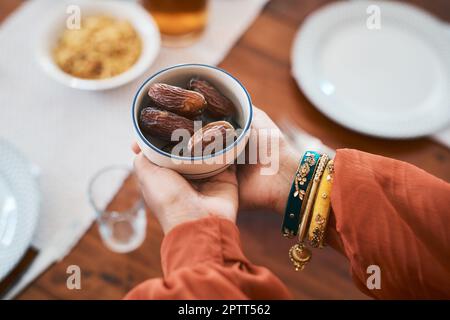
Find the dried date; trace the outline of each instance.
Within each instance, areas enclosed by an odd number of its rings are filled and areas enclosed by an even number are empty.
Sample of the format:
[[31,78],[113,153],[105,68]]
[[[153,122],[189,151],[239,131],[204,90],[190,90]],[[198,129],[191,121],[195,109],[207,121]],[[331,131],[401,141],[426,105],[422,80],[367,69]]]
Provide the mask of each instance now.
[[214,143],[215,152],[225,148],[229,143],[234,141],[236,135],[234,127],[230,123],[226,121],[218,121],[214,122],[211,122],[195,132],[190,139],[188,143],[187,148],[188,152],[193,155],[197,155],[205,150],[210,144]]
[[207,103],[206,111],[213,117],[226,117],[232,115],[235,111],[235,107],[233,103],[211,84],[207,81],[196,78],[192,78],[189,82],[188,88],[203,95]]
[[185,117],[191,118],[191,119],[201,114],[206,105],[206,101],[203,95],[195,91],[188,90],[173,86],[161,83],[154,83],[149,88],[148,95],[150,98],[153,105],[158,108],[172,112]]
[[194,122],[191,120],[168,111],[147,107],[141,111],[140,116],[140,126],[143,131],[148,134],[166,141],[171,141],[172,132],[177,129],[184,129],[189,131],[190,135],[192,135],[194,131]]

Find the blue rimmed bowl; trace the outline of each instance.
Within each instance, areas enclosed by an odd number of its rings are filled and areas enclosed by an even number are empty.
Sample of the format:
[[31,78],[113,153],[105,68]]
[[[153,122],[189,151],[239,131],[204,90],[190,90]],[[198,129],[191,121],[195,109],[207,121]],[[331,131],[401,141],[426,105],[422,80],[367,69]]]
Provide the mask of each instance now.
[[[164,69],[156,73],[147,79],[138,90],[134,98],[132,106],[132,119],[137,141],[144,155],[151,161],[157,165],[175,170],[187,178],[192,179],[201,179],[209,177],[219,173],[226,169],[244,150],[250,134],[250,128],[252,120],[252,105],[250,96],[244,86],[234,77],[226,71],[216,67],[200,64],[181,64]],[[241,128],[240,133],[235,142],[224,149],[213,154],[200,157],[183,157],[170,154],[161,149],[165,143],[158,139],[144,135],[139,126],[139,116],[141,109],[148,106],[148,96],[147,94],[149,86],[154,83],[164,83],[181,87],[185,87],[189,80],[195,75],[213,84],[219,91],[230,99],[236,107],[235,121]]]

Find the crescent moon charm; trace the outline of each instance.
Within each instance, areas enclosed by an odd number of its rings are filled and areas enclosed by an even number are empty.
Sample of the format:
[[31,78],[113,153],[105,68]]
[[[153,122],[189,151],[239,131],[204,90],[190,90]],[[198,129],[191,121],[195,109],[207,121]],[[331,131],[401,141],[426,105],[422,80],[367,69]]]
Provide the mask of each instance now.
[[293,246],[292,246],[289,251],[289,255],[290,259],[293,264],[296,271],[303,270],[305,266],[310,260],[312,255],[310,250],[307,248],[302,244],[297,244]]

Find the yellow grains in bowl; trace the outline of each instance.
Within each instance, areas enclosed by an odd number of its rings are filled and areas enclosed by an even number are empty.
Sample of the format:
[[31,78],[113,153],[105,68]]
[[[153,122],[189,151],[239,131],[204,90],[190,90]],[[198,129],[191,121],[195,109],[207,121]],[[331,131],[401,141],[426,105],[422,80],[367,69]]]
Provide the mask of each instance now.
[[53,53],[55,62],[64,71],[76,77],[88,79],[100,79],[109,78],[124,72],[130,68],[138,59],[141,53],[141,39],[131,24],[127,21],[120,20],[106,16],[91,16],[81,20],[81,29],[65,30],[63,33]]

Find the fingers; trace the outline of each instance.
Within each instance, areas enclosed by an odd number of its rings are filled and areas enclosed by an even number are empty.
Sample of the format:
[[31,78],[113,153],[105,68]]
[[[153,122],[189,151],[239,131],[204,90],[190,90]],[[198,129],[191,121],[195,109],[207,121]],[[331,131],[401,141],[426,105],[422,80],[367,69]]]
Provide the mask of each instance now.
[[195,190],[199,191],[203,191],[207,189],[209,185],[220,183],[225,183],[229,184],[233,186],[237,186],[236,170],[236,166],[234,165],[230,165],[226,170],[218,174],[211,177],[198,180],[189,180],[189,182]]
[[144,192],[150,191],[153,189],[152,182],[154,179],[158,179],[159,172],[158,172],[160,168],[156,165],[151,162],[140,152],[135,158],[134,163],[135,172],[139,182]]
[[[140,152],[136,157],[134,163],[136,174],[142,190],[145,199],[154,202],[152,203],[162,207],[167,205],[181,194],[193,191],[192,188],[186,180],[178,173],[170,169],[160,167],[150,161]],[[146,203],[150,206],[152,204]]]
[[160,167],[151,162],[140,152],[136,157],[134,163],[136,173],[141,189],[143,197],[148,207],[160,223],[164,232],[166,234],[173,228],[181,223],[198,219],[200,214],[204,214],[202,206],[199,207],[198,194],[186,180],[181,175],[170,169]]
[[198,184],[198,189],[203,195],[212,196],[220,196],[226,198],[230,197],[234,198],[236,192],[237,196],[238,184],[236,174],[235,166],[233,165],[224,171],[210,178],[203,182]]
[[155,169],[156,171],[157,166],[151,162],[141,153],[135,157],[134,164],[135,169],[138,176],[142,177],[147,174],[151,174]]
[[214,182],[221,182],[230,183],[234,185],[237,185],[236,171],[236,166],[234,165],[230,165],[226,170],[208,179],[210,180],[207,181]]
[[[166,234],[176,226],[185,222],[195,220],[212,214],[235,221],[238,204],[238,190],[235,169],[232,167],[217,175],[205,181],[196,181],[191,184],[177,172],[167,168],[160,167],[150,161],[140,152],[135,158],[134,164],[136,173],[144,199],[150,211],[154,214],[161,225],[163,230]],[[193,186],[197,186],[200,192],[197,191]]]
[[142,154],[144,153],[139,153],[136,157],[134,163],[136,174],[141,184],[147,187],[153,188],[162,192],[167,188],[171,188],[175,185],[181,181],[185,181],[183,177],[174,171],[170,169],[160,167],[149,160]]
[[138,143],[134,141],[131,147],[133,152],[136,154],[138,154],[142,151],[141,150],[138,144],[136,144]]
[[[229,167],[228,169],[211,178],[200,186],[200,190],[201,197],[207,207],[216,208],[215,214],[220,215],[229,219],[235,222],[238,205],[238,188],[236,174],[233,167]],[[219,213],[227,213],[222,215]]]
[[267,113],[260,109],[254,106],[253,107],[254,115],[252,123],[252,129],[278,129],[278,127],[277,126],[267,114]]

